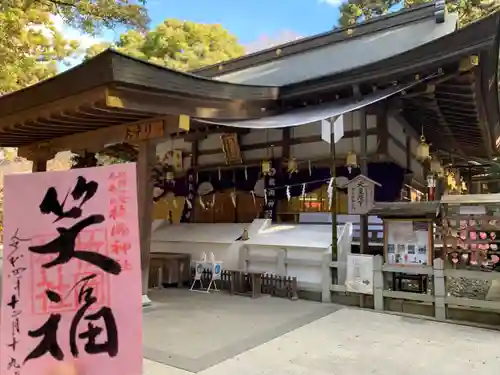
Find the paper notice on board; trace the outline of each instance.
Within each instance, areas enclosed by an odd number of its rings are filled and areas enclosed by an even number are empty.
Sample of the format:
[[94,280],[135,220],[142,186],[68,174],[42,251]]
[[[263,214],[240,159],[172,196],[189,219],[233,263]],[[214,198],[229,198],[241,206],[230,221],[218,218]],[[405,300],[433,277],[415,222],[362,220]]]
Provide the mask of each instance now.
[[350,292],[366,294],[373,294],[373,256],[369,255],[353,254],[349,254],[347,260],[347,265],[346,290]]

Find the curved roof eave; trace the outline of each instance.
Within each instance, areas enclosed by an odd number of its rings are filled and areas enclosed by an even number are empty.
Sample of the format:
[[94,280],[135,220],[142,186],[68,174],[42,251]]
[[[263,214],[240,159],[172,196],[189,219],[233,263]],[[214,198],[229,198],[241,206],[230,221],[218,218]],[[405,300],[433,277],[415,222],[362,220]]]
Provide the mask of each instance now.
[[[400,42],[404,45],[406,40],[416,34],[421,36],[428,41],[451,32],[456,28],[456,17],[443,17],[443,6],[432,1],[427,3],[375,18],[352,27],[338,29],[325,33],[283,44],[261,51],[192,71],[195,75],[214,78],[229,82],[239,82],[252,83],[267,82],[281,84],[273,77],[265,77],[259,78],[259,72],[267,67],[271,70],[275,70],[274,65],[279,63],[281,68],[286,65],[290,65],[300,54],[301,58],[307,56],[317,60],[316,55],[326,55],[318,52],[324,51],[331,55],[338,55],[337,47],[346,44],[352,44],[368,38],[368,43],[372,43],[371,39],[391,31],[398,33],[405,28],[430,21],[438,28],[434,31],[428,28],[433,26],[426,23],[425,27],[419,32],[410,33]],[[383,41],[381,49],[387,48],[387,42]],[[406,47],[411,49],[420,42],[415,41],[415,45]]]
[[498,12],[492,15],[459,30],[404,53],[366,65],[341,72],[283,86],[280,89],[280,98],[287,99],[324,92],[335,90],[357,84],[370,84],[396,81],[401,77],[437,69],[451,63],[458,63],[462,59],[474,54],[479,54],[485,51],[489,54],[494,54],[498,44],[498,37],[500,13]]
[[63,73],[24,89],[0,97],[0,118],[34,107],[42,106],[78,94],[100,87],[109,87],[113,86],[126,87],[164,95],[193,101],[244,103],[255,103],[263,107],[277,99],[279,94],[279,87],[236,84],[222,82],[176,71],[130,57],[113,50],[107,50],[102,53]]

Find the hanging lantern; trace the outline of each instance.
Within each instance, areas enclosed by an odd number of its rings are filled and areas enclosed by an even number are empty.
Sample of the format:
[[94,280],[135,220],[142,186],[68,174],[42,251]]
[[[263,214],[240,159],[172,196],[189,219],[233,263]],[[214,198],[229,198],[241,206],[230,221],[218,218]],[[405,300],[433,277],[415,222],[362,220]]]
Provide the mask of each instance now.
[[261,170],[263,174],[267,174],[269,173],[271,168],[271,164],[269,160],[263,160],[261,163]]
[[420,138],[420,142],[416,150],[416,156],[417,160],[421,161],[425,161],[430,159],[429,144],[426,143],[426,140],[423,134]]
[[288,160],[287,167],[289,173],[296,173],[298,169],[297,164],[297,163],[296,159],[293,157]]
[[351,151],[349,151],[346,158],[346,166],[352,168],[357,167],[358,163],[357,162],[357,156],[355,152]]
[[437,174],[442,170],[442,167],[440,161],[435,157],[436,158],[432,158],[430,162],[430,171]]

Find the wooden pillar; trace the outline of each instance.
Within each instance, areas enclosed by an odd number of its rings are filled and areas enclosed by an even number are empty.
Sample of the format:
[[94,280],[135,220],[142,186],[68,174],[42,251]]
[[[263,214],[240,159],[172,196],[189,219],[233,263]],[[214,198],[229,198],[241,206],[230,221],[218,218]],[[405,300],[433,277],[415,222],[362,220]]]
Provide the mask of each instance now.
[[[368,176],[368,166],[367,143],[367,132],[366,109],[362,108],[357,111],[358,118],[360,130],[360,170],[362,175]],[[360,215],[360,253],[363,254],[368,253],[368,215]]]
[[33,160],[32,161],[32,172],[45,172],[47,168],[47,158],[39,157],[38,157]]
[[[368,176],[368,166],[367,143],[367,127],[366,110],[364,107],[358,110],[360,133],[360,170],[362,175]],[[365,214],[360,216],[360,253],[364,254],[368,253],[368,247],[369,243],[368,234],[368,216],[369,215]],[[365,296],[361,294],[360,299],[360,307],[364,308],[366,304]]]
[[139,143],[137,166],[138,209],[139,217],[140,246],[141,256],[143,306],[152,303],[147,296],[150,258],[151,235],[151,231],[153,219],[153,188],[152,169],[156,160],[156,144],[149,140],[144,140]]
[[389,155],[389,135],[388,126],[387,109],[387,105],[386,101],[381,102],[376,108],[376,125],[378,137],[378,141],[377,154],[378,160],[386,160]]

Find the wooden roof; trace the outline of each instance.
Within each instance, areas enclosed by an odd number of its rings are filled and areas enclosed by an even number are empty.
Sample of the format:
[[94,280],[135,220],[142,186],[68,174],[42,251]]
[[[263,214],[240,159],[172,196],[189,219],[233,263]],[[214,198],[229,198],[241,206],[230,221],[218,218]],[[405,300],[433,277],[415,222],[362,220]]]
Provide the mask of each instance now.
[[[489,157],[496,152],[494,141],[500,134],[497,80],[499,12],[458,31],[398,55],[350,70],[278,87],[235,84],[178,72],[126,56],[109,50],[60,75],[36,85],[0,98],[0,146],[22,146],[89,131],[146,120],[171,116],[173,122],[181,114],[195,118],[237,120],[265,117],[299,107],[340,100],[359,101],[360,97],[396,84],[414,83],[427,78],[398,100],[405,119],[419,132],[424,124],[426,137],[438,148],[459,154],[480,157]],[[441,17],[440,10],[429,4],[379,19],[356,27],[350,37],[378,31],[433,14]],[[343,32],[336,31],[284,45],[280,57],[312,48],[317,48],[336,39],[349,37]],[[278,58],[273,48],[273,55],[266,51],[224,63],[224,69],[241,69],[252,64],[255,59]],[[471,56],[479,62],[463,70],[463,63],[471,60]],[[213,77],[209,68],[194,73]]]
[[278,95],[278,89],[273,87],[251,86],[220,82],[164,68],[124,55],[112,50],[108,50],[74,68],[43,82],[0,98],[0,145],[5,146],[20,146],[64,136],[167,115],[186,115],[203,118],[245,119],[262,116],[264,110],[273,111]]
[[276,46],[250,54],[228,61],[197,69],[192,72],[197,75],[211,78],[246,69],[270,62],[276,60],[281,60],[293,55],[300,54],[334,44],[372,34],[431,17],[436,17],[437,21],[442,22],[444,15],[444,4],[436,4],[432,1],[427,3],[382,16],[374,18],[355,26],[335,29],[328,32],[301,39]]

